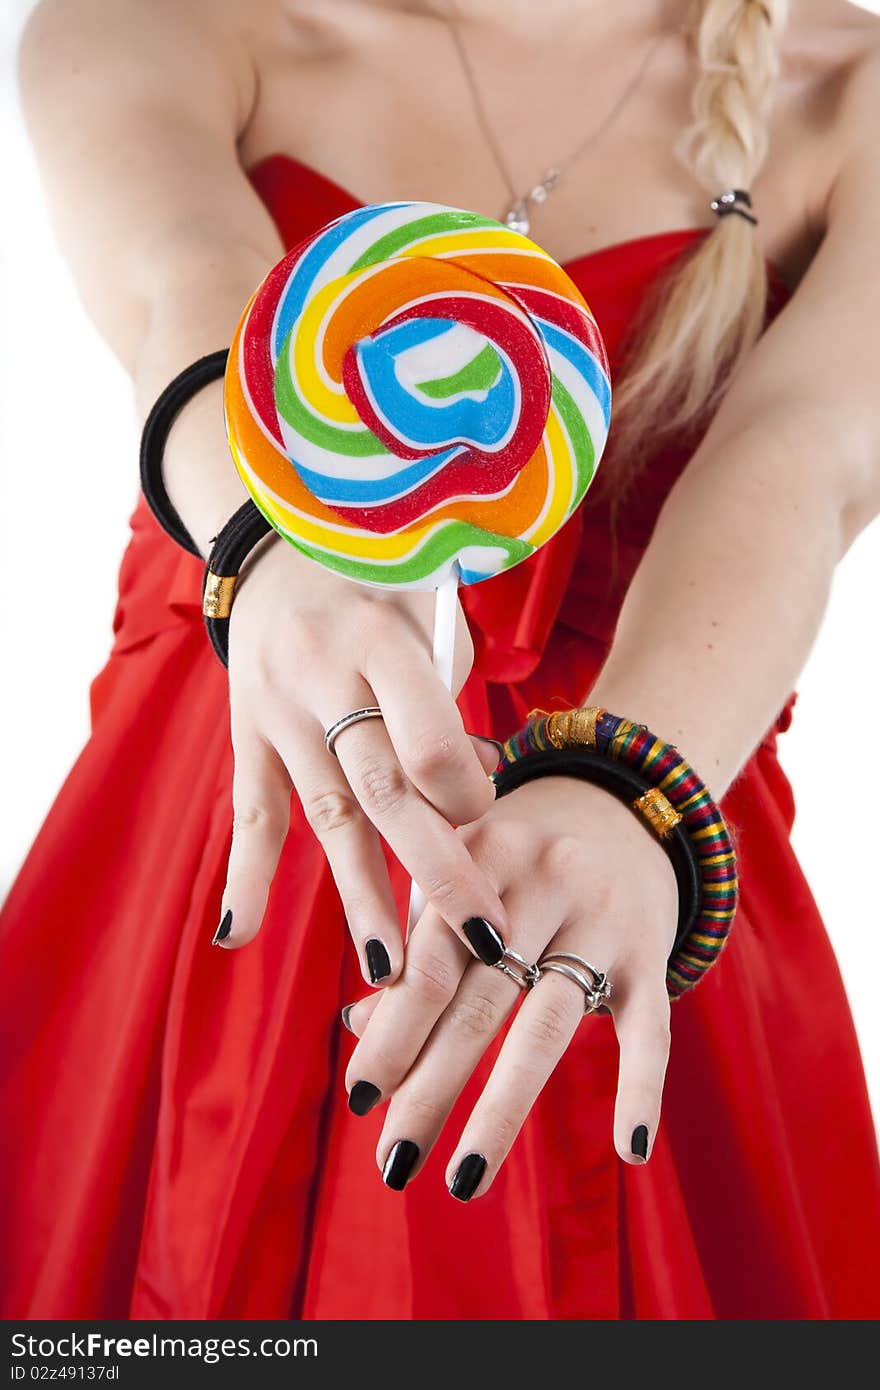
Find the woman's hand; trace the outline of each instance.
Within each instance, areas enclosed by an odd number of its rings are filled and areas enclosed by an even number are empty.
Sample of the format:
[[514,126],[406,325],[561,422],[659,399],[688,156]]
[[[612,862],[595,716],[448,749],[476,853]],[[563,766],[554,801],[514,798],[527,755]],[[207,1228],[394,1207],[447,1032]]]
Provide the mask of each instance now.
[[[531,963],[549,949],[576,953],[610,976],[614,990],[609,1005],[621,1048],[614,1130],[616,1151],[628,1162],[644,1161],[656,1134],[669,1044],[669,1004],[665,984],[666,963],[676,932],[678,888],[665,851],[629,809],[601,789],[572,778],[549,777],[524,785],[496,802],[479,821],[457,832],[477,863],[484,866],[504,900],[512,926],[509,945]],[[352,1109],[361,1114],[381,1099],[391,1098],[376,1157],[386,1183],[399,1189],[414,1174],[437,1139],[456,1098],[511,1010],[521,1005],[484,1090],[455,1147],[447,1169],[447,1183],[464,1200],[488,1190],[532,1106],[583,1019],[585,998],[580,987],[564,976],[550,971],[526,994],[500,970],[475,961],[429,906],[410,938],[402,977],[379,997],[363,999],[347,1012],[347,1024],[360,1038],[345,1075]]]
[[[431,656],[434,594],[386,591],[362,586],[318,566],[286,544],[274,540],[246,572],[231,615],[229,669],[234,769],[233,793],[234,827],[218,944],[239,948],[257,934],[288,825],[291,782],[331,865],[367,982],[384,984],[397,975],[402,963],[401,933],[378,830],[447,924],[460,934],[465,924],[478,952],[474,931],[506,937],[508,923],[500,898],[452,826],[478,818],[493,802],[487,772],[497,763],[497,749],[466,734],[454,699],[435,674]],[[334,757],[324,746],[323,732],[345,714],[366,706],[380,706],[384,718],[362,721],[340,732]],[[459,613],[454,679],[456,693],[470,671],[473,651],[463,614]]]

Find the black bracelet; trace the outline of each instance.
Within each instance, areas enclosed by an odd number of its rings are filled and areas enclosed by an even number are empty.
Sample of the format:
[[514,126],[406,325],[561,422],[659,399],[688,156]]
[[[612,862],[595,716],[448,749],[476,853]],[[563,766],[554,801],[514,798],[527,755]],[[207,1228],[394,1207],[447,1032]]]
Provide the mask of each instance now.
[[209,638],[216,654],[224,666],[228,668],[229,638],[229,620],[236,586],[242,564],[258,542],[274,529],[249,498],[233,515],[214,540],[204,576],[202,590],[202,609]]
[[[497,798],[536,778],[554,775],[575,776],[600,786],[630,806],[651,787],[651,783],[625,764],[613,761],[585,747],[570,747],[563,750],[537,751],[506,765],[493,775]],[[702,876],[693,840],[680,822],[664,836],[663,847],[670,859],[678,887],[678,918],[676,938],[670,954],[674,954],[691,931],[700,913],[702,897]]]
[[186,551],[201,558],[201,551],[191,536],[169,498],[163,477],[163,457],[169,433],[179,412],[202,388],[224,376],[229,350],[224,348],[199,359],[179,373],[162,392],[151,409],[143,429],[140,448],[140,476],[142,489],[153,515],[168,535]]
[[[198,359],[180,372],[162,392],[151,409],[143,429],[140,450],[140,479],[146,500],[154,516],[166,533],[187,552],[201,558],[201,551],[183,523],[170,499],[164,482],[163,465],[164,453],[170,431],[179,412],[202,388],[224,376],[230,350],[222,349]],[[242,504],[212,541],[212,547],[203,578],[202,604],[206,627],[212,646],[224,666],[228,666],[229,618],[236,584],[243,563],[255,546],[273,528],[249,498]]]

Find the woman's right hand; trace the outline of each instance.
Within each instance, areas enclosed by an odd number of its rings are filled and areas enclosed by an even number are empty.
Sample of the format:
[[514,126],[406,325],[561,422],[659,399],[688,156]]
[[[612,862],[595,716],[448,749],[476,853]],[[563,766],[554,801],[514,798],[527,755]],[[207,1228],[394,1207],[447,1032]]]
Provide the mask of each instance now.
[[[432,665],[433,593],[383,590],[358,584],[321,566],[275,538],[243,573],[230,621],[229,672],[234,769],[232,845],[220,920],[230,930],[217,944],[230,948],[242,947],[257,934],[288,827],[291,783],[297,792],[307,820],[327,854],[367,983],[387,985],[401,972],[403,940],[379,837],[380,833],[448,925],[479,952],[494,959],[509,936],[507,917],[496,889],[452,828],[483,816],[495,797],[487,774],[498,760],[495,748],[467,735],[454,699],[469,673],[474,653],[464,616],[459,608],[453,694],[440,681]],[[340,733],[335,756],[324,748],[324,731],[346,713],[375,704],[384,717],[357,722]]]

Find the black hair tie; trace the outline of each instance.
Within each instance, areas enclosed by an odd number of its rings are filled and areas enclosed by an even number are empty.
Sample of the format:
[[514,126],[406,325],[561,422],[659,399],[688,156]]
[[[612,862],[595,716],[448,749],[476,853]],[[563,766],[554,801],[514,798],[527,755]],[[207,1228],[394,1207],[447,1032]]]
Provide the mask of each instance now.
[[[164,531],[183,549],[201,559],[201,552],[172,504],[165,485],[163,471],[164,452],[171,429],[180,411],[201,389],[224,376],[229,353],[225,348],[202,357],[179,373],[162,392],[151,409],[143,429],[140,448],[140,479],[145,498],[154,516]],[[237,510],[213,540],[202,586],[202,606],[209,638],[216,653],[224,666],[228,666],[229,618],[236,584],[244,561],[256,545],[273,528],[249,498]]]
[[258,542],[274,529],[249,498],[233,515],[214,540],[204,576],[202,590],[202,608],[208,635],[215,652],[223,665],[228,667],[229,633],[229,621],[233,599],[242,564]]
[[154,516],[166,533],[186,551],[201,558],[201,551],[189,533],[170,499],[164,482],[163,469],[164,453],[170,431],[180,411],[201,389],[224,376],[229,349],[221,349],[197,360],[178,374],[162,392],[151,409],[143,429],[140,448],[140,481],[146,500]]
[[735,214],[740,216],[756,227],[759,221],[749,210],[752,206],[751,195],[747,191],[740,189],[729,189],[710,202],[709,207],[720,218]]

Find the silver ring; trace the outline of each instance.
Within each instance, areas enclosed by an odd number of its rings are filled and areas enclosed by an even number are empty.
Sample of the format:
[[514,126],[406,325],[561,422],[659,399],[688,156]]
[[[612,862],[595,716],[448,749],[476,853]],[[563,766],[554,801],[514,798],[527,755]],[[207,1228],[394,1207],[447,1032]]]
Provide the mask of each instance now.
[[342,731],[348,727],[364,720],[383,717],[382,710],[378,707],[365,707],[351,712],[339,719],[328,728],[324,735],[324,741],[327,751],[335,754],[335,742]]
[[537,983],[541,975],[541,970],[537,964],[527,962],[519,953],[509,948],[505,948],[502,958],[495,964],[494,968],[499,969],[515,982],[522,990],[529,990]]
[[548,952],[538,962],[538,972],[554,971],[563,975],[571,980],[581,988],[585,997],[585,1014],[597,1011],[612,994],[612,985],[607,975],[581,957],[569,952]]

